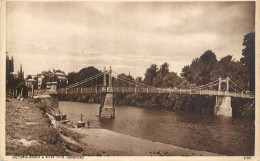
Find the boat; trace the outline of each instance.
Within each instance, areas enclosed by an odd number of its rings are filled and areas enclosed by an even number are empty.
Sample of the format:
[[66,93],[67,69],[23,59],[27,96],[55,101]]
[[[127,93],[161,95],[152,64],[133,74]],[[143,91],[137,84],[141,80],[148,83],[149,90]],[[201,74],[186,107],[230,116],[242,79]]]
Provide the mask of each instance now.
[[62,120],[61,123],[66,124],[71,121],[69,120]]
[[54,113],[54,118],[58,121],[66,120],[66,114],[62,113],[58,110],[58,111]]
[[81,127],[85,127],[85,121],[82,120],[83,115],[81,113],[81,120],[76,122],[76,125],[79,129]]

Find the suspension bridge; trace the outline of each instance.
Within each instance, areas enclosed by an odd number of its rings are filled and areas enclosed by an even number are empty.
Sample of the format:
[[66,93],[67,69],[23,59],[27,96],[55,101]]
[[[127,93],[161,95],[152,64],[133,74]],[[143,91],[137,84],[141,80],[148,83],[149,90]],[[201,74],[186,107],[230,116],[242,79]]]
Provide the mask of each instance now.
[[[63,88],[56,89],[55,85],[49,90],[36,90],[32,91],[31,95],[37,95],[46,94],[50,93],[54,91],[58,94],[68,94],[72,95],[79,94],[101,94],[101,102],[99,116],[109,117],[108,116],[115,117],[114,98],[114,93],[135,93],[160,94],[158,93],[167,94],[173,94],[196,95],[201,95],[216,96],[216,104],[213,112],[217,115],[232,116],[231,97],[245,98],[250,99],[254,99],[254,95],[250,94],[250,92],[245,90],[234,82],[228,77],[224,79],[220,78],[214,81],[207,84],[187,89],[185,89],[174,87],[175,88],[169,87],[169,88],[149,86],[143,83],[124,77],[113,71],[112,71],[111,66],[108,71],[105,69],[100,73],[80,81]],[[99,77],[103,77],[103,84],[99,86],[84,87],[84,84],[97,80]],[[115,84],[113,84],[113,80],[124,82],[130,86],[122,86]],[[108,77],[108,86],[107,83],[107,75]]]

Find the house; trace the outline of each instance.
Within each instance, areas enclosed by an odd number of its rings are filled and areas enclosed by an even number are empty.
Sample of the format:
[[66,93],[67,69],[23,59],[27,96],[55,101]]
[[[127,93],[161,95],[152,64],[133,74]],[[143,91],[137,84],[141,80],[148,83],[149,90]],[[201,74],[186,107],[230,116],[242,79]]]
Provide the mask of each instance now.
[[[38,80],[38,89],[41,89],[42,88],[42,84],[45,82],[46,84],[46,88],[50,88],[50,84],[49,84],[45,81],[51,82],[57,82],[58,86],[59,87],[63,87],[67,85],[68,84],[68,80],[67,76],[63,71],[59,70],[53,70],[53,72],[49,70],[50,71],[43,71],[41,72],[43,73],[37,74]],[[46,79],[43,83],[44,78],[46,78]]]
[[31,78],[32,79],[26,79],[25,81],[25,85],[30,88],[31,86],[32,88],[32,86],[35,81],[35,80]]
[[65,73],[61,71],[57,70],[59,71],[55,71],[54,74],[56,77],[57,75],[58,83],[63,83],[68,84],[68,78],[65,77],[67,77]]

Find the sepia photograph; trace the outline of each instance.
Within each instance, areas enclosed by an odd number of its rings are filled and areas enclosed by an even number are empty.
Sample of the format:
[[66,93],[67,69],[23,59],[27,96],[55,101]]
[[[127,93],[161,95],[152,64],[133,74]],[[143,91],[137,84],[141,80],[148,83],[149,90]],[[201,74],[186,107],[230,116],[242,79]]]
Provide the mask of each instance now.
[[1,65],[6,71],[0,75],[5,76],[5,107],[1,108],[4,114],[5,123],[4,136],[4,155],[13,159],[35,159],[39,158],[84,159],[90,156],[126,156],[158,156],[164,158],[168,156],[238,156],[243,160],[249,160],[256,155],[256,110],[255,45],[256,1],[207,1],[201,2],[167,1],[5,1],[5,43],[3,55],[6,65]]

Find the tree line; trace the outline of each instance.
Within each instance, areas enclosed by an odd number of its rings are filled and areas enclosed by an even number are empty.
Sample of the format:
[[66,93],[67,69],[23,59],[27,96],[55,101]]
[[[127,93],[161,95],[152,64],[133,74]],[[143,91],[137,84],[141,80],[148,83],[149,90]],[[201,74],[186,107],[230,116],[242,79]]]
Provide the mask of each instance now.
[[[118,75],[119,79],[121,77],[141,83],[142,83],[148,86],[159,87],[191,88],[209,83],[221,78],[229,77],[240,87],[249,91],[254,94],[255,90],[255,33],[249,33],[244,36],[243,44],[244,48],[242,51],[242,58],[239,60],[235,60],[232,55],[228,55],[218,60],[215,53],[210,50],[205,51],[201,56],[194,59],[193,60],[190,65],[184,66],[179,77],[176,73],[169,70],[169,64],[166,62],[158,66],[157,64],[153,64],[145,71],[144,78],[140,77],[134,78],[129,74],[129,75],[122,73]],[[213,113],[215,102],[215,97],[211,96],[195,96],[172,94],[135,94],[117,93],[115,96],[116,105],[128,105],[149,108],[153,108],[174,110],[194,112],[195,102],[196,100],[196,107],[198,112]],[[232,98],[233,114],[235,115],[250,116],[254,116],[254,102],[255,101],[237,98]],[[92,66],[90,67],[84,68],[78,72],[73,72],[68,74],[69,84],[72,84],[102,72]],[[74,96],[64,96],[60,96],[60,99],[65,100],[87,102],[92,101],[98,103],[100,100],[99,95],[88,95],[82,96],[78,95]],[[83,85],[82,87],[103,85],[103,78],[102,76],[93,81]],[[113,79],[113,85],[118,86],[134,86],[118,79],[117,80]]]

